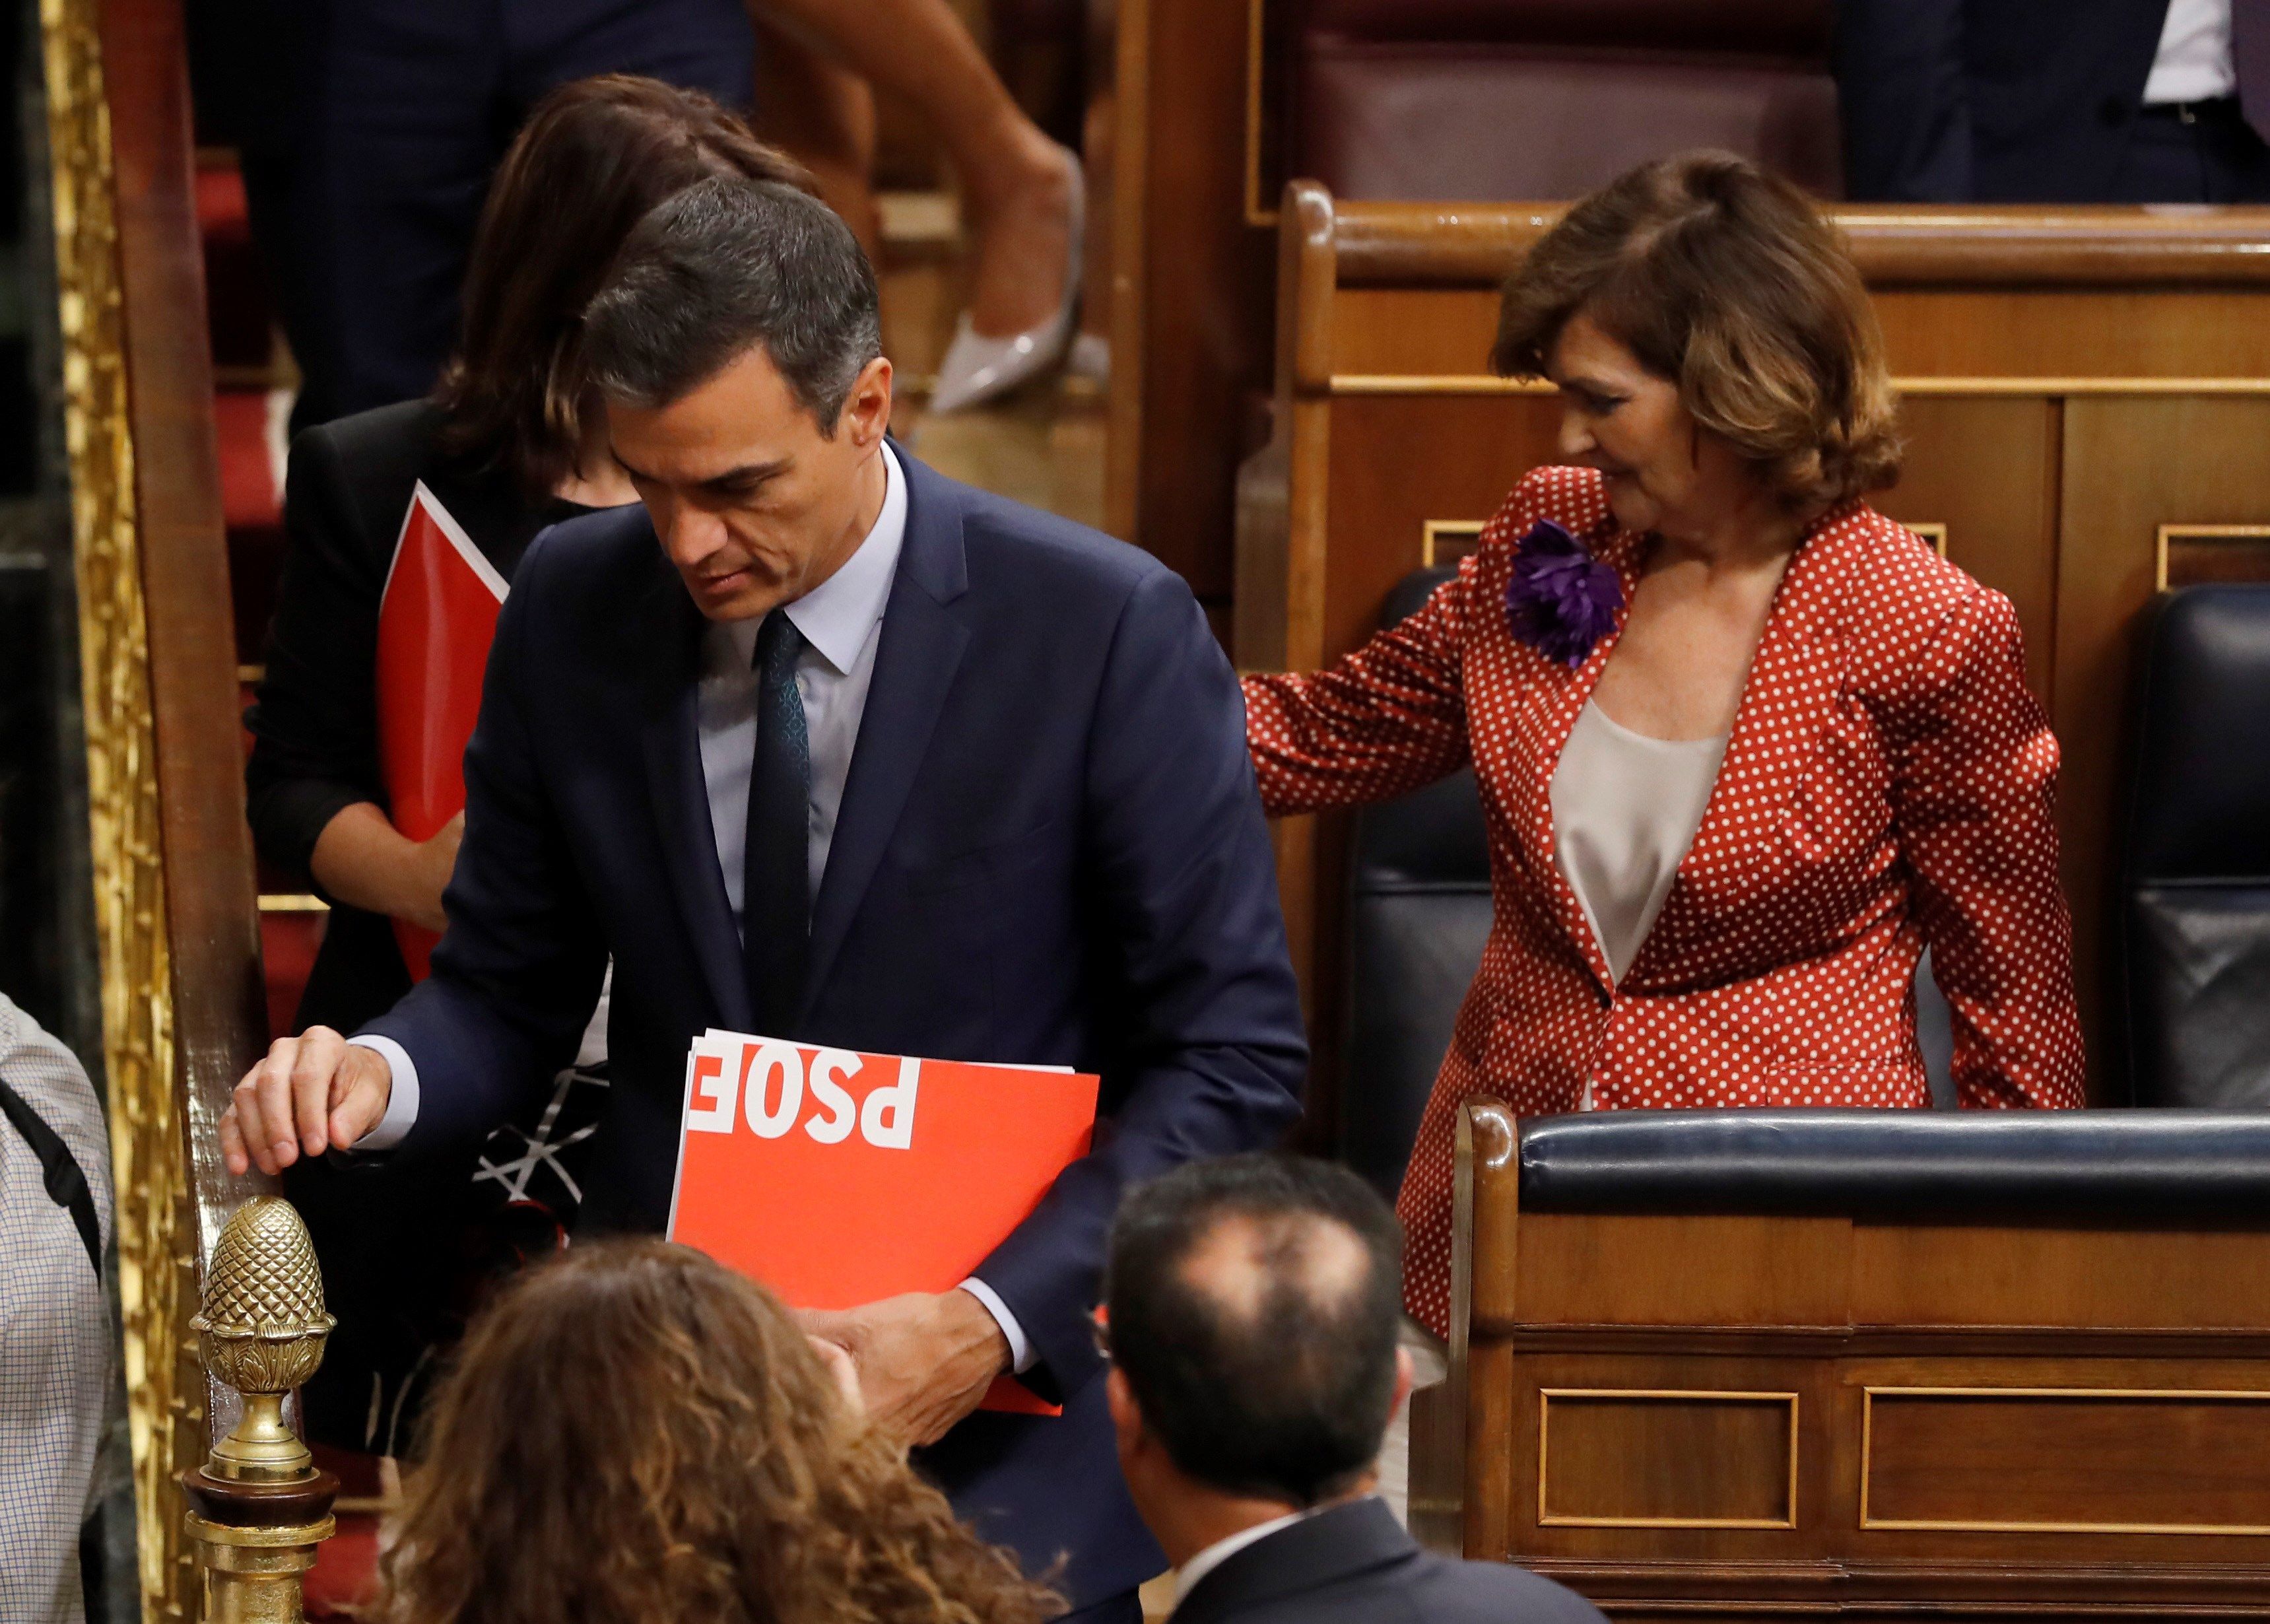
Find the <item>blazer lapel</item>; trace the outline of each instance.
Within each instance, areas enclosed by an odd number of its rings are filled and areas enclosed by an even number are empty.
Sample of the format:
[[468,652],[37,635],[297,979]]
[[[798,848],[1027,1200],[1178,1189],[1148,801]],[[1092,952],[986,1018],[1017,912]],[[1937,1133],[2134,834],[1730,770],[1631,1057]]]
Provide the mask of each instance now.
[[799,1014],[808,1017],[894,832],[968,640],[968,629],[948,606],[967,590],[967,567],[958,504],[946,483],[901,449],[899,458],[909,487],[907,528],[894,581],[886,605],[874,671],[813,915],[809,968]]
[[1740,846],[1757,847],[1761,814],[1786,810],[1820,760],[1816,740],[1834,713],[1844,680],[1843,641],[1835,632],[1831,618],[1857,544],[1851,520],[1862,511],[1855,503],[1825,515],[1801,543],[1777,589],[1739,703],[1725,755],[1703,814],[1658,920],[1628,969],[1628,976],[1654,970],[1665,957],[1674,958],[1694,932],[1688,908],[1688,877],[1698,865],[1724,865]]
[[670,651],[669,656],[655,662],[642,706],[642,738],[649,788],[671,891],[724,1027],[746,1031],[751,1020],[740,944],[720,867],[698,742],[696,708],[701,636],[705,623],[674,575],[665,570],[649,601],[649,619],[656,631],[654,647]]
[[1510,731],[1515,769],[1506,779],[1512,790],[1506,808],[1524,858],[1539,879],[1560,925],[1604,990],[1612,985],[1610,968],[1594,928],[1560,867],[1551,802],[1551,782],[1573,728],[1620,640],[1637,581],[1640,538],[1612,530],[1594,544],[1595,555],[1617,571],[1623,594],[1613,627],[1574,671],[1535,653],[1507,635],[1508,657],[1542,664],[1545,673],[1526,685],[1510,684],[1507,690],[1521,693]]

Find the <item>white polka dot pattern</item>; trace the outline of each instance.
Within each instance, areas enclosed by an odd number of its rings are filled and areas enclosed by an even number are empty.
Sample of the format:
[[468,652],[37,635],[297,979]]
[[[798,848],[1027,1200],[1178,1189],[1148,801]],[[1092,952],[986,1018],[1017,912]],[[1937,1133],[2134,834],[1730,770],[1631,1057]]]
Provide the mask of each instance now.
[[1486,816],[1494,890],[1494,925],[1421,1126],[1398,1205],[1407,1232],[1406,1300],[1416,1318],[1448,1333],[1454,1118],[1465,1101],[1494,1095],[1521,1116],[1575,1111],[1589,1079],[1594,1109],[1927,1105],[1928,1093],[1915,1033],[1912,977],[1925,944],[1954,1012],[1955,1084],[1965,1107],[2073,1107],[2082,1103],[2082,1059],[2053,814],[2059,747],[2023,679],[2021,636],[2011,605],[1860,501],[1833,510],[1807,535],[1778,590],[1707,812],[1657,923],[1618,987],[1554,858],[1548,785],[1563,745],[1616,641],[1613,634],[1573,672],[1513,638],[1502,606],[1516,542],[1540,517],[1560,521],[1635,588],[1642,538],[1615,529],[1596,472],[1547,467],[1524,478],[1458,572],[1420,612],[1323,672],[1246,679],[1250,739],[1266,807],[1275,816],[1391,798],[1473,760]]

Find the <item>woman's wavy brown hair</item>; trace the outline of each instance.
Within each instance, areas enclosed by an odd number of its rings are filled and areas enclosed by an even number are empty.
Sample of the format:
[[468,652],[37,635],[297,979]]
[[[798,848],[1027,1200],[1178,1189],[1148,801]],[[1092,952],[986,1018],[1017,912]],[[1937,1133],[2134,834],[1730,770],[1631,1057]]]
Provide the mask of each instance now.
[[1562,330],[1580,312],[1626,346],[1648,370],[1677,385],[1689,415],[1748,458],[1779,500],[1792,509],[1832,504],[1895,483],[1900,466],[1895,398],[1885,365],[1881,336],[1860,277],[1834,228],[1799,188],[1729,153],[1699,152],[1644,164],[1578,202],[1532,248],[1505,285],[1492,365],[1501,375],[1545,377]]
[[653,207],[701,179],[735,174],[815,190],[811,176],[793,159],[755,138],[743,122],[704,94],[638,76],[611,74],[564,84],[540,100],[507,153],[488,193],[475,238],[464,292],[461,345],[441,376],[435,397],[449,417],[443,446],[486,466],[505,466],[530,501],[545,498],[575,466],[589,403],[580,358],[581,315],[631,229]]
[[956,1520],[943,1495],[915,1476],[899,1451],[851,1412],[795,1323],[770,1293],[687,1248],[640,1239],[581,1246],[516,1278],[478,1316],[428,1412],[422,1454],[381,1572],[380,1597],[364,1616],[394,1624],[1035,1624],[1060,1612],[1061,1602]]

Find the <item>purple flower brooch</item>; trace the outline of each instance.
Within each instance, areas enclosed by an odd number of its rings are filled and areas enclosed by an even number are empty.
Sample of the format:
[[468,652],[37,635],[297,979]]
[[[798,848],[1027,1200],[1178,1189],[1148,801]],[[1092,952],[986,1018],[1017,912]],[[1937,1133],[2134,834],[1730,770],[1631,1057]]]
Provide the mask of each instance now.
[[1562,525],[1549,519],[1537,522],[1518,542],[1505,597],[1508,624],[1514,637],[1572,670],[1577,668],[1613,627],[1624,598],[1617,572],[1594,558],[1579,539]]

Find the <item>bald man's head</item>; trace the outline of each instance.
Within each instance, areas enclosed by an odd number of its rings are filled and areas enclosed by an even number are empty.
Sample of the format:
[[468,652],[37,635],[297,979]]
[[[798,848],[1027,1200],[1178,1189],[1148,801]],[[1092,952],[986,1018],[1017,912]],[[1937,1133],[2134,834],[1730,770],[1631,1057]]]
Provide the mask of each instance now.
[[1112,1353],[1150,1428],[1182,1472],[1219,1489],[1310,1506],[1335,1497],[1360,1478],[1376,1457],[1394,1398],[1399,1299],[1399,1230],[1387,1205],[1357,1175],[1332,1164],[1280,1155],[1249,1155],[1189,1165],[1130,1192],[1114,1225],[1105,1286]]

